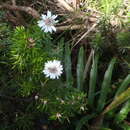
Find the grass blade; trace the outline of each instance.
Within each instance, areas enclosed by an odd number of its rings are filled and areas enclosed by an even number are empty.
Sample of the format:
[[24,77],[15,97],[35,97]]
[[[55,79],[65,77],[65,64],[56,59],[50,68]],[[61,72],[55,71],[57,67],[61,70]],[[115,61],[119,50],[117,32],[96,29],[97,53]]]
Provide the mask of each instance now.
[[113,58],[110,63],[106,72],[105,73],[104,78],[101,89],[100,96],[99,98],[97,111],[100,111],[98,112],[102,111],[103,107],[104,109],[105,103],[109,89],[111,83],[112,73],[116,59],[114,58]]
[[71,53],[70,49],[69,44],[66,44],[65,47],[65,67],[66,77],[67,87],[72,87],[73,81],[72,74],[71,69],[72,71],[71,66]]
[[107,128],[102,128],[99,130],[111,130],[113,129]]
[[88,120],[93,119],[91,118],[95,117],[95,114],[91,114],[91,115],[84,116],[77,124],[76,126],[76,130],[81,130],[83,126],[83,125],[87,124]]
[[95,89],[96,85],[97,76],[98,62],[98,58],[100,58],[96,55],[93,61],[93,62],[90,74],[89,88],[88,97],[88,103],[92,108],[93,106],[95,93]]
[[119,95],[126,89],[127,89],[127,88],[130,83],[130,73],[124,80],[121,85],[118,89],[115,95],[115,97]]
[[119,123],[122,121],[127,118],[128,113],[130,112],[130,100],[128,100],[123,106],[118,114],[116,115],[115,120],[118,124]]
[[111,104],[107,106],[108,107],[104,110],[103,114],[105,114],[118,106],[123,103],[130,98],[130,87],[122,93],[113,100]]
[[126,122],[119,124],[119,127],[123,129],[121,130],[130,130],[130,125],[127,123]]
[[84,65],[84,49],[82,46],[79,51],[78,57],[77,70],[77,88],[81,90],[83,90],[83,79]]

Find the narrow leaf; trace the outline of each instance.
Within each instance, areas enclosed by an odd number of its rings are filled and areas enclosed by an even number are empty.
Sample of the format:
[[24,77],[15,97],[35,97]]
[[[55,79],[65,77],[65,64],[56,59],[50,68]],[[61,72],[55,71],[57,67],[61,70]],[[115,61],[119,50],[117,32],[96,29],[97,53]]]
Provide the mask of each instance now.
[[98,62],[98,56],[94,56],[96,57],[94,58],[91,70],[90,75],[89,87],[88,98],[88,104],[92,107],[93,107],[95,92],[96,83],[97,77],[97,72],[98,66],[97,68]]
[[111,130],[113,129],[107,128],[102,128],[99,130]]
[[65,67],[66,77],[67,87],[72,87],[72,82],[73,84],[72,78],[73,80],[72,75],[71,69],[72,71],[71,66],[71,52],[68,44],[66,44],[65,47]]
[[94,117],[95,117],[95,114],[91,114],[91,115],[84,116],[77,124],[76,126],[76,130],[81,130],[83,126],[83,125],[87,124],[88,121]]
[[130,125],[129,124],[124,122],[124,123],[119,124],[119,125],[122,129],[123,130],[130,130]]
[[126,119],[128,114],[130,111],[130,98],[123,106],[118,114],[116,115],[115,120],[118,124],[119,123],[125,119]]
[[123,103],[130,98],[130,87],[121,94],[114,99],[111,104],[107,106],[108,107],[104,110],[103,114],[104,114],[115,108],[121,104]]
[[83,79],[84,65],[84,49],[82,46],[79,51],[78,59],[77,68],[77,88],[81,90],[83,90]]
[[109,88],[111,85],[112,72],[113,70],[116,59],[114,58],[113,58],[110,63],[106,72],[105,71],[104,79],[102,85],[99,99],[98,104],[98,108],[97,109],[98,111],[102,111],[103,107],[104,108],[107,96],[109,89]]
[[127,89],[127,88],[130,83],[130,73],[124,80],[121,85],[118,89],[115,95],[115,97],[119,95],[126,89]]

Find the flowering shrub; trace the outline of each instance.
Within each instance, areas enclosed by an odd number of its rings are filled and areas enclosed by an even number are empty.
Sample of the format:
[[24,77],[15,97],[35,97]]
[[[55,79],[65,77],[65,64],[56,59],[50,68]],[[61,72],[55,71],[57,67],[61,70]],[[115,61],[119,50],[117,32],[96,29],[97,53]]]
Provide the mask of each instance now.
[[[63,58],[63,53],[64,49],[63,45],[64,43],[62,38],[57,45],[56,47],[53,43],[53,40],[50,35],[49,32],[56,31],[54,24],[58,22],[56,20],[55,22],[56,15],[51,15],[51,11],[47,11],[47,15],[42,15],[42,19],[38,22],[38,26],[33,26],[29,28],[21,27],[17,27],[12,35],[11,39],[12,43],[10,50],[11,54],[10,57],[13,67],[13,69],[17,69],[19,73],[17,79],[19,87],[18,93],[24,97],[32,96],[35,92],[35,96],[34,98],[36,101],[36,109],[42,113],[47,113],[49,117],[49,119],[63,121],[67,119],[68,120],[76,114],[81,113],[86,110],[86,94],[78,89],[68,86],[64,85],[65,79],[60,80],[62,74],[64,73],[63,68],[63,63],[64,65]],[[54,82],[53,84],[51,83]]]
[[[120,33],[118,27],[120,25],[119,21],[120,14],[122,11],[118,14],[119,7],[121,0],[112,2],[108,0],[99,2],[95,1],[95,5],[101,5],[101,7],[91,9],[92,1],[81,1],[65,0],[66,2],[58,0],[60,4],[64,4],[63,8],[71,12],[66,14],[61,11],[59,16],[52,13],[49,10],[40,16],[38,12],[31,7],[21,6],[17,6],[15,0],[12,0],[13,7],[5,4],[1,8],[8,8],[12,11],[8,15],[13,22],[20,18],[23,24],[16,24],[19,25],[26,25],[24,26],[17,26],[15,29],[9,28],[7,24],[0,25],[0,78],[0,99],[2,99],[0,103],[0,130],[24,130],[47,129],[58,130],[62,128],[66,130],[97,129],[107,129],[106,126],[113,129],[130,128],[127,122],[129,122],[129,111],[130,101],[128,100],[130,97],[130,88],[128,88],[130,83],[129,64],[130,59],[129,56],[129,34],[125,29]],[[19,11],[31,15],[37,19],[26,24]],[[103,74],[110,59],[112,59],[104,75]],[[125,19],[124,15],[127,12],[123,12],[123,18]],[[117,22],[114,23],[115,18],[117,18]],[[116,68],[119,71],[112,71]],[[125,75],[127,77],[122,81],[122,80]],[[65,125],[69,123],[69,128]],[[39,0],[38,5],[42,4]],[[58,27],[55,25],[59,22]],[[37,5],[37,1],[33,6]],[[2,18],[1,13],[0,14],[0,18]],[[124,4],[120,7],[123,8]],[[41,10],[43,13],[45,10]],[[115,28],[118,28],[118,32]],[[16,12],[13,11],[14,8]]]
[[52,81],[54,82],[49,83],[42,89],[43,93],[40,94],[38,99],[37,102],[37,109],[41,111],[42,112],[46,112],[51,120],[58,120],[63,122],[65,119],[69,120],[69,118],[75,116],[76,113],[79,114],[86,110],[86,94],[75,88],[67,88],[62,86],[60,82]]

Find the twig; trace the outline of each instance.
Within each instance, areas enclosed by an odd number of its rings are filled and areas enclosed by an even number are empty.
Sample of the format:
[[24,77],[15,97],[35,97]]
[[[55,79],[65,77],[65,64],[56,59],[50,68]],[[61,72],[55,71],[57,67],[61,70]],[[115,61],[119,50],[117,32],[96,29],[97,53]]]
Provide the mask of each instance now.
[[59,3],[66,9],[71,12],[74,12],[74,10],[68,3],[63,0],[57,0],[58,2]]
[[15,0],[11,0],[13,5],[16,5],[16,1]]
[[69,25],[57,27],[57,30],[60,31],[71,30],[84,29],[87,27],[83,24],[79,25]]
[[88,31],[83,34],[81,38],[77,41],[73,47],[74,47],[85,37],[97,26],[97,23],[93,24],[93,25]]
[[[18,26],[22,24],[23,26],[25,24],[21,18],[19,19],[18,15],[17,17],[13,15],[10,11],[7,11],[6,14],[6,20],[10,21],[11,22],[16,26]],[[14,13],[16,16],[18,12],[15,11]]]
[[77,0],[73,0],[73,6],[76,10],[77,6]]
[[30,7],[23,6],[19,6],[6,4],[2,4],[1,6],[0,4],[0,9],[4,9],[11,10],[16,11],[14,10],[21,11],[28,13],[28,14],[33,16],[33,17],[37,19],[38,18],[40,17],[39,13],[34,9]]
[[[22,25],[26,25],[26,23],[24,19],[20,13],[19,11],[13,11],[13,13],[14,13],[16,17],[14,17],[15,21],[12,23],[15,23],[15,25],[18,25],[16,24],[18,21],[21,21],[18,23],[24,24]],[[16,6],[16,0],[11,0],[13,6]],[[8,19],[11,20],[13,19]],[[18,18],[19,20],[17,20]],[[10,13],[10,15],[11,15],[11,14]],[[13,18],[13,15],[12,16]],[[16,21],[17,21],[17,22],[16,22]]]

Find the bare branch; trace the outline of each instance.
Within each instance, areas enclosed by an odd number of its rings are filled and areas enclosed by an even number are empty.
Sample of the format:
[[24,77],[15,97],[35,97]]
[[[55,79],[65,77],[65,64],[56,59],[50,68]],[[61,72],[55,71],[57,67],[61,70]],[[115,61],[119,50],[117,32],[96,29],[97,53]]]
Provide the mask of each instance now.
[[98,22],[94,24],[93,25],[88,31],[84,33],[80,39],[76,42],[74,46],[75,46],[85,37],[93,30],[94,30],[94,29],[98,24]]
[[13,5],[16,5],[16,1],[15,0],[11,0]]
[[63,0],[57,0],[58,2],[59,3],[67,10],[71,12],[74,12],[74,9],[67,3]]
[[14,10],[21,11],[28,13],[28,14],[33,16],[34,18],[38,19],[40,16],[38,12],[34,9],[30,7],[22,6],[10,5],[6,4],[2,4],[1,6],[0,4],[0,9],[4,9],[11,10],[16,11]]
[[79,24],[81,25],[70,25],[57,27],[57,30],[60,31],[71,30],[84,29],[87,27],[83,24]]

